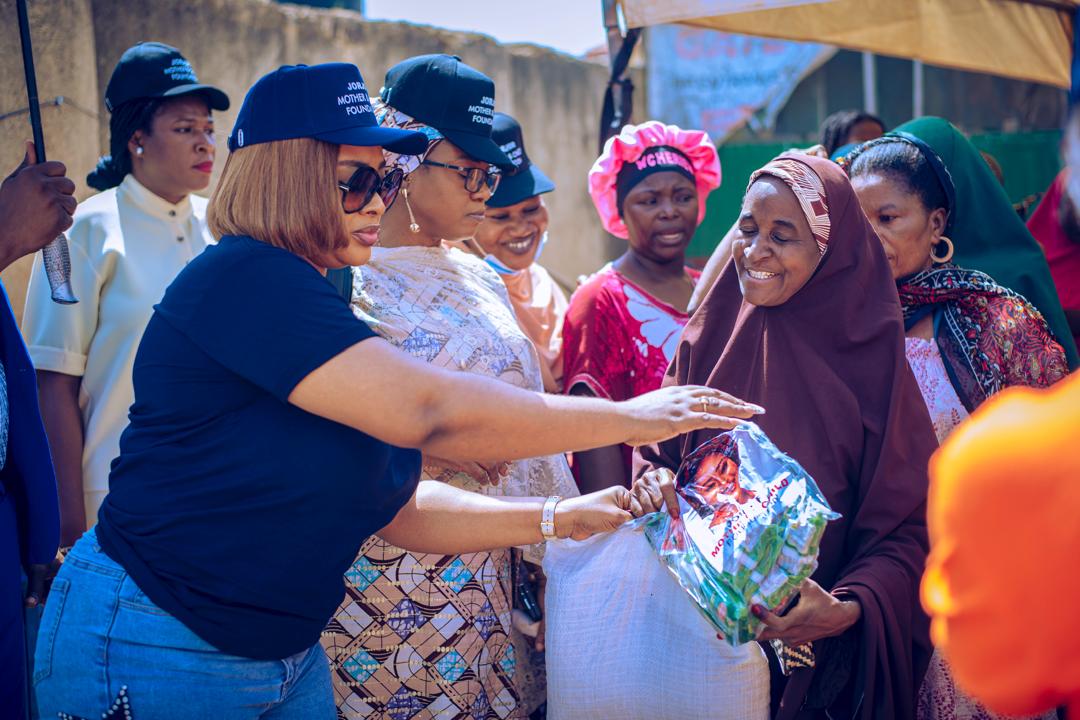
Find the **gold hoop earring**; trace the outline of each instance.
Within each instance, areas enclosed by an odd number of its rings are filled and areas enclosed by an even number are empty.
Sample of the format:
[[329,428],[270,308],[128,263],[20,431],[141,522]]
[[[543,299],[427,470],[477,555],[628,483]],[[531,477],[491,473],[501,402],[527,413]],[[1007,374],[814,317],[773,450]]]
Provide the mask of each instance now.
[[408,187],[402,187],[401,193],[405,203],[410,220],[409,231],[414,234],[418,234],[421,228],[416,221],[410,204],[408,198]]
[[947,250],[943,256],[939,256],[935,252],[937,245],[931,247],[930,256],[931,260],[937,264],[944,264],[949,262],[953,257],[955,248],[953,242],[947,236],[942,236],[939,240],[938,246],[942,243],[946,244]]

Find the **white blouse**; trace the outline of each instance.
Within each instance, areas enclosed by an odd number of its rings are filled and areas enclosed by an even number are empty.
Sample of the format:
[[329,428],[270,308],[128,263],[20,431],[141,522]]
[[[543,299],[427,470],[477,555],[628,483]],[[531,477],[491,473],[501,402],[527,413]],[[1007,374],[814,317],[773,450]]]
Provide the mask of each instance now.
[[968,417],[968,413],[950,381],[936,341],[919,338],[909,337],[905,340],[907,358],[915,376],[928,409],[939,442],[943,441],[955,427]]
[[133,401],[132,368],[139,342],[156,304],[177,274],[212,241],[205,219],[207,199],[191,195],[175,205],[149,191],[129,173],[117,188],[107,190],[80,203],[68,235],[72,266],[72,287],[80,302],[65,306],[52,302],[40,254],[35,257],[21,328],[36,369],[82,377],[79,401],[84,427],[83,478],[87,525],[92,527],[107,490],[111,461],[118,455],[120,435],[128,423],[128,411]]

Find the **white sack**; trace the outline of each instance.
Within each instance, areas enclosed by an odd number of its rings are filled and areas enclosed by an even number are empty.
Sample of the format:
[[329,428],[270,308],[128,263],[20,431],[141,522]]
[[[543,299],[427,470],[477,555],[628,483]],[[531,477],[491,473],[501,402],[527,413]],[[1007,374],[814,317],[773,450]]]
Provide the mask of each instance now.
[[734,648],[716,637],[716,633],[657,556],[642,533],[626,526],[617,531],[581,542],[566,540],[549,542],[543,566],[548,578],[546,593],[546,653],[549,720],[658,720],[666,718],[685,720],[767,720],[769,708],[769,670],[762,648],[755,641]]

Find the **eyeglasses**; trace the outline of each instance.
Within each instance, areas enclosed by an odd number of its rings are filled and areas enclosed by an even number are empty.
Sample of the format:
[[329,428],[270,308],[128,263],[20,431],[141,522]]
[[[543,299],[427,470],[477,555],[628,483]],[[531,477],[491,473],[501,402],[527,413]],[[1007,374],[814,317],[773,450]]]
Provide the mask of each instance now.
[[502,177],[500,171],[491,166],[486,170],[479,168],[454,165],[424,159],[421,164],[455,170],[464,177],[464,185],[466,190],[471,193],[479,192],[482,186],[486,186],[493,195]]
[[379,195],[384,205],[388,208],[392,205],[400,189],[405,173],[399,168],[395,168],[387,172],[385,176],[381,176],[375,169],[369,166],[362,166],[357,169],[346,183],[337,183],[342,193],[342,208],[347,215],[358,212],[368,205],[376,193]]

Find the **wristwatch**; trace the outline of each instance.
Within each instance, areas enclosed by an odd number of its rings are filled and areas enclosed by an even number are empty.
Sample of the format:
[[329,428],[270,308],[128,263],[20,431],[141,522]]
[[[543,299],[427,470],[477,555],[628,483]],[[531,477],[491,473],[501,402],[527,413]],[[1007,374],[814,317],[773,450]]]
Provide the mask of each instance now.
[[562,500],[561,496],[550,496],[544,503],[540,525],[540,530],[545,541],[557,539],[555,531],[555,512],[557,504]]

